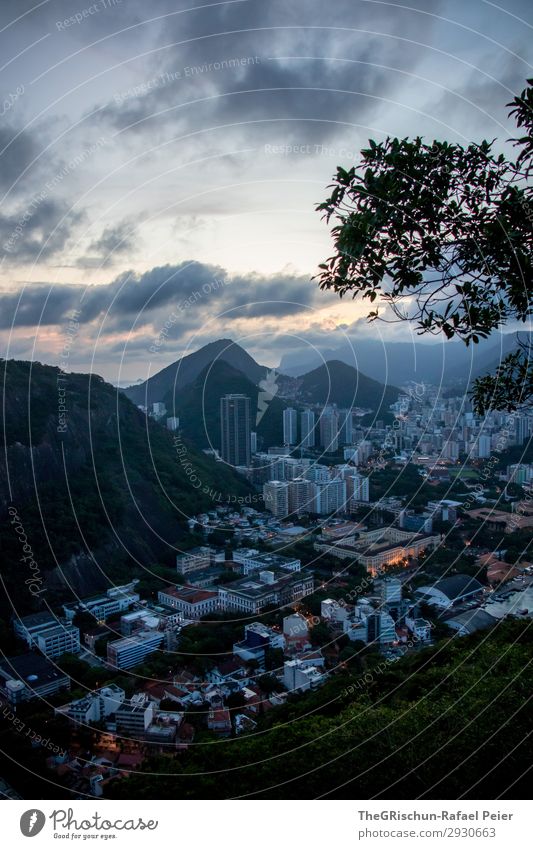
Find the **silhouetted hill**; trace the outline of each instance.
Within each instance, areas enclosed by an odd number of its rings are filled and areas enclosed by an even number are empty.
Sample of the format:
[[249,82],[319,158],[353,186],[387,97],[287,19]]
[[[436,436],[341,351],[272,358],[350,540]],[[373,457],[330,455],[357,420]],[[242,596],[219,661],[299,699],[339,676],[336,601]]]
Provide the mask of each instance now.
[[409,380],[447,386],[457,385],[458,381],[464,386],[475,377],[494,368],[503,356],[516,347],[516,333],[501,333],[468,347],[460,340],[456,339],[431,342],[398,342],[380,338],[357,337],[336,347],[322,347],[310,357],[307,349],[290,353],[282,357],[279,368],[285,375],[296,376],[316,368],[325,361],[342,361],[368,376],[385,384],[399,386]]
[[125,388],[124,392],[135,404],[148,406],[154,402],[161,401],[171,392],[181,389],[194,381],[204,369],[214,362],[221,360],[225,362],[242,373],[248,380],[257,385],[266,373],[266,368],[258,364],[241,346],[229,339],[221,339],[209,344],[169,365],[143,383]]
[[[221,358],[207,366],[190,385],[180,391],[168,393],[164,399],[169,413],[178,416],[183,433],[196,445],[201,448],[220,448],[220,398],[226,394],[239,393],[250,397],[251,429],[255,430],[258,395],[260,388],[250,380],[247,376]],[[274,396],[269,402],[266,411],[257,427],[258,437],[264,440],[265,445],[281,444],[283,434],[282,413],[287,404]]]
[[299,378],[299,399],[305,403],[336,404],[340,407],[357,407],[369,408],[375,411],[388,411],[389,405],[398,399],[399,390],[395,387],[386,386],[370,378],[343,362],[337,360],[333,360],[322,365]]

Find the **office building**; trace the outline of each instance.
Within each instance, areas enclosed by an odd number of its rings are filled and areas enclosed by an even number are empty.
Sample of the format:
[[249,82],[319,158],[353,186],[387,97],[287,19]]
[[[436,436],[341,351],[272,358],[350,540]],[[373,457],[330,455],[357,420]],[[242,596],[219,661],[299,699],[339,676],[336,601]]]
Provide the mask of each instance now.
[[133,581],[129,584],[110,588],[104,595],[98,595],[63,605],[63,609],[68,620],[72,621],[74,617],[77,613],[90,613],[100,622],[105,621],[106,618],[114,614],[123,612],[140,600],[140,595],[132,590],[137,581]]
[[134,635],[108,643],[107,648],[107,660],[110,665],[119,669],[128,669],[142,663],[146,657],[160,648],[164,638],[164,633],[160,631],[142,631]]
[[35,652],[9,658],[5,658],[0,661],[0,696],[12,706],[34,698],[42,699],[55,694],[61,691],[70,689],[70,678],[46,658]]
[[37,637],[40,633],[48,630],[58,624],[58,620],[56,616],[48,612],[36,612],[23,617],[13,617],[12,622],[13,629],[17,637],[25,642],[30,649],[35,646]]
[[47,657],[52,658],[57,658],[66,653],[75,654],[80,653],[80,633],[78,628],[68,624],[57,623],[52,627],[40,632],[35,639],[35,647]]
[[192,572],[201,571],[206,569],[212,564],[212,554],[210,546],[200,546],[183,553],[176,556],[176,567],[177,571],[180,575],[184,576]]
[[233,466],[250,466],[251,452],[250,398],[241,394],[230,394],[220,398],[221,440],[221,457],[227,463]]

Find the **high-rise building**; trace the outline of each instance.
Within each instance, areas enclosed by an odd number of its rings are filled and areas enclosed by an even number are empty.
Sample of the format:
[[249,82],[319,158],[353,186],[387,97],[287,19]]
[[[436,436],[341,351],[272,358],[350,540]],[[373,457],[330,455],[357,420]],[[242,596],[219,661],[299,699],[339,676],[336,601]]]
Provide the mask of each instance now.
[[478,441],[477,450],[477,454],[478,458],[482,459],[486,459],[490,457],[491,453],[491,440],[490,436],[486,435],[480,435]]
[[526,416],[517,416],[515,424],[515,439],[517,445],[522,446],[524,442],[528,439],[530,432],[530,418]]
[[283,440],[286,445],[296,445],[297,441],[297,411],[292,408],[288,408],[283,411]]
[[364,502],[368,503],[370,499],[369,483],[370,479],[369,477],[364,477],[355,473],[348,478],[348,492],[354,502]]
[[377,612],[370,615],[367,620],[368,636],[368,643],[374,643],[379,642],[380,645],[386,645],[396,642],[397,638],[394,620],[388,613],[384,612],[379,613]]
[[330,480],[330,473],[328,467],[320,464],[314,464],[303,472],[303,477],[315,483],[324,483]]
[[315,508],[311,511],[321,515],[326,515],[338,512],[344,512],[346,509],[346,481],[339,478],[337,478],[324,483],[315,484]]
[[293,513],[300,514],[306,512],[314,512],[313,500],[314,498],[315,484],[304,478],[295,478],[289,482],[288,489],[288,501],[289,513]]
[[288,499],[289,483],[282,481],[271,480],[263,485],[263,497],[266,511],[267,510],[277,517],[282,518],[289,514],[289,503]]
[[315,443],[315,415],[313,411],[308,408],[301,413],[301,447],[305,448],[308,447],[314,447]]
[[250,446],[251,454],[256,454],[257,452],[257,433],[253,431],[252,431],[250,435]]
[[357,462],[360,464],[365,464],[368,460],[372,453],[372,443],[368,440],[361,440],[357,446]]
[[250,398],[242,394],[230,394],[220,398],[221,438],[221,455],[223,460],[233,466],[249,466],[251,453]]
[[338,427],[339,418],[336,409],[326,406],[322,412],[320,419],[320,443],[326,452],[333,452],[337,451],[339,442]]
[[383,604],[390,604],[400,602],[402,598],[402,582],[397,578],[385,578],[381,585],[381,600]]
[[339,440],[342,445],[351,445],[353,441],[352,409],[339,411]]

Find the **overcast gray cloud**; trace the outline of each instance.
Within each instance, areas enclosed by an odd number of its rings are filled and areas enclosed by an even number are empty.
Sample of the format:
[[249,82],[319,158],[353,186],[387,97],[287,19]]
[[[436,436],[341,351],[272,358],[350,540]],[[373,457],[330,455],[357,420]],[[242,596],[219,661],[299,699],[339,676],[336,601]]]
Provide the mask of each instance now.
[[162,310],[166,313],[173,310],[178,316],[193,318],[196,326],[210,315],[224,314],[225,320],[229,322],[244,318],[261,317],[281,317],[304,312],[321,296],[316,287],[308,278],[291,274],[263,275],[232,275],[222,268],[192,261],[175,266],[156,267],[140,275],[133,272],[124,272],[107,285],[85,287],[78,284],[31,284],[12,292],[0,293],[0,327],[43,325],[61,325],[72,311],[76,311],[80,322],[86,324],[101,318],[107,323],[102,333],[139,327],[149,324],[157,325]]

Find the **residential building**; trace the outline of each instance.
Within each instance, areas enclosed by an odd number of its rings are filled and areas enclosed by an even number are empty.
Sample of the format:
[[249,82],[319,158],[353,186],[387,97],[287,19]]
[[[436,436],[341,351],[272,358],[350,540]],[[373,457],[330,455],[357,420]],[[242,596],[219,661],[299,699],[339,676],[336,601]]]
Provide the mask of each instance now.
[[167,417],[166,421],[166,425],[167,429],[174,432],[178,430],[180,425],[180,421],[179,417],[171,416],[173,417]]
[[348,612],[345,604],[341,604],[337,601],[332,599],[326,599],[321,602],[321,618],[327,622],[332,623],[343,623],[348,617]]
[[85,696],[55,710],[55,712],[66,716],[73,722],[84,725],[92,722],[97,723],[107,718],[116,712],[125,699],[125,691],[115,684],[111,683]]
[[158,420],[166,416],[167,410],[166,405],[162,402],[154,402],[152,405],[152,416]]
[[208,730],[220,737],[229,737],[232,732],[232,727],[230,711],[228,709],[220,708],[213,709],[208,712],[207,723]]
[[256,660],[262,668],[265,658],[265,651],[267,648],[278,649],[284,649],[285,645],[285,639],[283,634],[276,630],[267,626],[260,622],[254,622],[245,626],[244,633],[244,640],[233,645],[233,654],[245,661]]
[[395,604],[401,601],[402,597],[402,582],[397,578],[388,577],[383,579],[381,583],[381,600],[382,604]]
[[320,515],[328,515],[334,513],[343,512],[347,510],[346,481],[339,478],[335,478],[326,482],[315,484],[315,494],[311,511]]
[[123,701],[116,711],[116,722],[117,732],[122,735],[135,738],[139,740],[143,740],[146,731],[153,721],[154,715],[154,703],[149,700],[147,695],[143,693],[133,695],[131,699]]
[[271,480],[263,485],[263,496],[265,508],[275,516],[279,518],[283,518],[287,516],[289,512],[289,505],[288,498],[289,486],[288,482],[276,480]]
[[315,485],[310,481],[303,477],[299,477],[289,481],[288,488],[288,513],[299,515],[310,512],[314,512],[315,490]]
[[425,619],[420,617],[407,616],[405,620],[406,625],[416,640],[422,642],[429,642],[431,638],[432,623]]
[[221,457],[227,463],[233,466],[249,466],[251,455],[250,397],[241,394],[230,394],[220,398],[221,442]]
[[326,452],[332,453],[337,451],[339,446],[339,441],[338,428],[339,418],[336,409],[326,405],[321,414],[319,419],[320,437],[320,443]]
[[397,642],[397,637],[394,619],[387,613],[383,611],[370,614],[367,621],[367,626],[368,642],[373,643],[377,642],[382,646],[388,645]]
[[353,437],[352,410],[350,409],[339,411],[339,441],[341,445],[351,445],[353,442]]
[[357,474],[348,476],[347,482],[349,501],[349,506],[353,507],[362,502],[367,504],[370,500],[370,478]]
[[324,680],[324,673],[314,666],[308,666],[299,659],[291,659],[284,663],[283,683],[289,692],[293,692],[297,691],[302,692],[318,687]]
[[301,440],[300,444],[302,448],[315,447],[315,415],[313,411],[309,409],[305,409],[301,414],[300,420],[301,424]]
[[295,409],[288,407],[283,412],[283,442],[287,445],[297,445],[297,412]]

